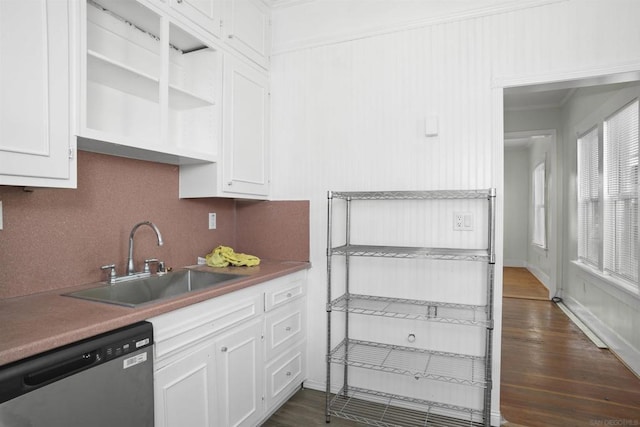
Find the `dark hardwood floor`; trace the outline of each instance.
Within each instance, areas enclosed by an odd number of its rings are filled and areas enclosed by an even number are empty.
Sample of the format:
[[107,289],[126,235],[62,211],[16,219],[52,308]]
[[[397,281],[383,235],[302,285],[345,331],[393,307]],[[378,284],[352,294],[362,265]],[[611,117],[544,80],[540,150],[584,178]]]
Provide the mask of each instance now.
[[[520,271],[505,272],[505,288],[518,297],[503,297],[502,361],[501,380],[501,414],[508,422],[505,426],[514,427],[518,426],[539,427],[640,426],[640,380],[609,351],[597,348],[567,317],[553,302],[541,297],[544,287],[531,281],[529,276]],[[297,394],[263,425],[271,427],[325,426],[324,409],[324,392],[304,389]],[[359,426],[360,424],[333,417],[330,426],[337,427]],[[519,287],[517,277],[523,277],[526,282]]]
[[583,333],[553,302],[549,301],[547,289],[525,268],[504,268],[501,390],[501,413],[506,420],[531,427],[633,425],[640,426],[640,380],[617,359],[609,350],[597,348]]
[[262,427],[305,427],[310,426],[349,427],[362,426],[362,424],[351,421],[333,417],[328,425],[325,420],[325,393],[319,391],[308,389],[302,389],[296,394],[268,420]]
[[553,427],[611,425],[640,426],[640,380],[615,357],[609,350],[597,348],[566,316],[553,302],[510,298],[504,298],[503,313],[501,386],[501,411],[504,418],[509,421],[534,427]]
[[525,268],[505,267],[503,270],[503,297],[545,300],[549,300],[548,290],[538,280],[534,275]]

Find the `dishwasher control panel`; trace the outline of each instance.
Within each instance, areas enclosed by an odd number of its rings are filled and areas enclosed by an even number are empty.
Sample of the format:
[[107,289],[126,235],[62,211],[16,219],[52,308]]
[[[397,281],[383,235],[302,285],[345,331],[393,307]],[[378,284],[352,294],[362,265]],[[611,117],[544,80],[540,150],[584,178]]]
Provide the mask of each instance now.
[[152,336],[145,334],[140,334],[140,335],[112,343],[103,348],[105,360],[110,360],[127,354],[149,346],[152,344]]

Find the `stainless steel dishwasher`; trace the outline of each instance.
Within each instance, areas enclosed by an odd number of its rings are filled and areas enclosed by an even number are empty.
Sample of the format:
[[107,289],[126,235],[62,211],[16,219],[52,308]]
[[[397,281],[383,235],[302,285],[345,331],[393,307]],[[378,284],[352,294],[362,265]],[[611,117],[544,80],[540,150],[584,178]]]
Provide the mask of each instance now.
[[147,322],[141,322],[133,325],[77,342],[0,368],[0,427],[131,427],[154,426],[153,395],[153,338],[152,325]]

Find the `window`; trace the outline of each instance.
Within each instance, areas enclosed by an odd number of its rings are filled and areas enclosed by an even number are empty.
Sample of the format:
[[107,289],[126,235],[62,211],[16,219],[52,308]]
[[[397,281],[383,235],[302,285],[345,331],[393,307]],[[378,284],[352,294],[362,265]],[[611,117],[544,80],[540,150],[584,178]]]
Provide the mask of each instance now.
[[636,100],[615,113],[604,122],[604,174],[605,178],[604,187],[605,196],[604,201],[604,270],[612,274],[637,283],[638,279],[638,128],[639,102]]
[[637,99],[618,110],[595,127],[578,138],[578,259],[610,275],[634,283],[637,287],[639,266],[638,261],[639,253],[638,199],[639,129],[640,104]]
[[533,216],[534,218],[532,243],[546,249],[546,196],[545,187],[546,181],[545,176],[545,162],[541,162],[534,170],[533,177]]
[[600,184],[599,165],[598,129],[597,127],[589,131],[578,139],[578,214],[578,259],[598,268],[600,261],[599,213],[599,190]]

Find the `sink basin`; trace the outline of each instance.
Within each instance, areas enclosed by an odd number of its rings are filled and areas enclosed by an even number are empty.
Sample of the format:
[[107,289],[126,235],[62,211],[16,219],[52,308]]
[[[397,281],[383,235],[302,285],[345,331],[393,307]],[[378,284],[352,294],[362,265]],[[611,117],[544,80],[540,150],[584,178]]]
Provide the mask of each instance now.
[[181,270],[161,275],[147,277],[119,283],[112,285],[106,285],[65,294],[67,296],[132,307],[172,297],[194,291],[220,286],[246,276],[223,273],[188,270]]

